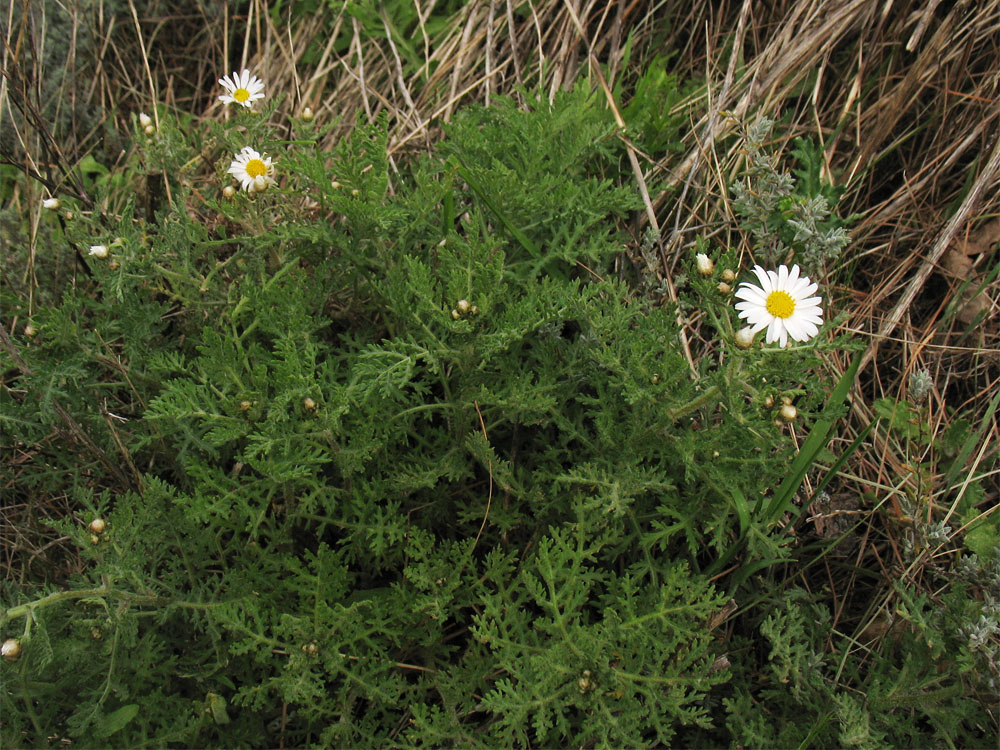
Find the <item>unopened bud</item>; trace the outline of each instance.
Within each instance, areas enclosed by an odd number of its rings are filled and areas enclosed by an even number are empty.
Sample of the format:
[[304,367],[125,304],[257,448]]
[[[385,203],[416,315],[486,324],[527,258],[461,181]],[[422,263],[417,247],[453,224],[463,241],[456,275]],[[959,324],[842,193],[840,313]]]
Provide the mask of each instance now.
[[736,275],[734,271],[730,269],[724,269],[721,274],[721,277],[724,282],[731,283],[735,281]]
[[754,339],[754,334],[751,327],[744,327],[735,333],[734,339],[737,346],[742,349],[747,349],[752,346]]
[[794,402],[793,401],[792,397],[786,395],[781,397],[781,403],[784,405],[790,405]]
[[29,323],[29,324],[25,325],[23,332],[26,337],[30,338],[34,337],[37,333],[37,329],[33,325]]
[[94,245],[89,248],[89,255],[94,256],[100,259],[103,259],[107,257],[109,253],[108,247],[105,245]]
[[717,286],[717,290],[724,295],[729,294],[731,290],[731,286],[724,282],[720,282]]
[[360,190],[356,188],[351,190],[351,194],[354,198],[360,194]]
[[340,182],[336,180],[332,180],[331,183],[331,187],[336,190],[340,189],[342,186]]
[[67,221],[72,221],[75,217],[75,216],[74,212],[70,211],[66,211],[64,214],[64,219]]
[[144,113],[139,113],[138,118],[140,124],[144,129],[149,127],[153,125],[153,120],[148,114]]
[[240,407],[242,411],[246,412],[250,409],[252,405],[249,400],[242,400],[240,403]]
[[306,410],[311,411],[315,410],[317,406],[316,402],[310,397],[306,397],[303,402],[303,405]]
[[93,534],[91,534],[90,539],[92,545],[98,545],[100,541],[100,539],[97,535]]
[[461,315],[459,311],[457,309],[453,309],[451,312],[451,317],[455,320],[456,320],[460,319]]
[[106,522],[101,518],[95,518],[89,523],[88,528],[92,533],[97,534],[102,534],[106,529]]
[[267,190],[268,186],[268,181],[266,177],[262,175],[258,175],[253,179],[252,188],[255,192],[263,192]]
[[43,208],[53,211],[58,211],[61,207],[61,201],[57,198],[50,198],[43,200]]
[[151,124],[143,128],[144,132],[147,136],[151,136],[155,134],[156,130],[154,126]]
[[236,193],[235,187],[228,185],[223,188],[222,193],[224,198],[229,199],[233,198]]
[[471,308],[471,304],[465,299],[461,299],[456,303],[456,308],[461,314],[465,314],[469,312]]
[[310,107],[306,106],[302,111],[301,116],[304,121],[308,122],[314,120],[314,112]]
[[775,402],[773,395],[768,394],[763,400],[763,404],[765,408],[769,409],[774,406]]
[[302,645],[301,650],[309,656],[314,656],[318,655],[319,651],[318,645],[314,642],[309,642]]
[[797,409],[792,405],[786,404],[781,407],[779,413],[781,418],[784,422],[789,423],[795,420],[797,416]]
[[21,651],[21,645],[19,639],[9,639],[4,641],[0,650],[0,655],[6,660],[11,662],[15,661],[19,658]]
[[698,253],[696,256],[696,266],[699,274],[706,277],[711,276],[714,271],[714,262],[705,253]]
[[111,270],[116,270],[118,269],[120,264],[119,263],[117,259],[111,258],[113,260],[109,261],[108,268]]

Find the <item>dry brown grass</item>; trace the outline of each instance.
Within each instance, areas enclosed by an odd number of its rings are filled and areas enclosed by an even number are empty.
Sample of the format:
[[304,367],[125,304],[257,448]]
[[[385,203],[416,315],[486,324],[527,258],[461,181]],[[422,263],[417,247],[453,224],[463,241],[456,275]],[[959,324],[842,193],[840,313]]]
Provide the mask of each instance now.
[[[521,14],[510,0],[479,0],[465,4],[442,31],[428,30],[436,0],[418,3],[420,20],[411,42],[424,64],[408,73],[386,16],[382,39],[369,34],[342,7],[276,24],[263,0],[250,0],[248,15],[234,15],[227,4],[221,17],[206,17],[202,4],[151,2],[142,6],[66,3],[74,38],[85,25],[100,55],[75,62],[88,83],[67,76],[60,91],[41,91],[45,14],[34,5],[34,23],[16,21],[22,0],[14,0],[4,22],[0,108],[21,107],[32,126],[16,134],[3,156],[41,178],[40,183],[82,194],[63,168],[101,144],[103,129],[68,126],[56,134],[40,116],[46,98],[56,96],[75,110],[100,109],[122,126],[129,115],[157,104],[204,116],[218,116],[215,78],[245,64],[267,79],[270,91],[286,92],[285,115],[309,105],[321,120],[344,118],[331,141],[353,126],[356,113],[368,120],[387,113],[396,157],[429,147],[458,107],[535,86],[551,94],[584,78],[598,85],[594,62],[604,66],[609,85],[634,79],[648,58],[670,50],[680,78],[707,82],[683,107],[691,120],[681,157],[655,163],[636,150],[637,187],[666,180],[669,189],[650,197],[650,207],[635,224],[657,223],[662,232],[664,274],[669,275],[700,232],[753,254],[737,227],[725,189],[740,169],[742,156],[729,113],[745,121],[764,115],[781,120],[781,138],[809,135],[822,145],[829,178],[848,187],[839,212],[861,215],[842,265],[829,271],[831,318],[845,312],[841,327],[865,342],[864,364],[848,422],[833,445],[838,451],[871,423],[876,398],[906,396],[908,375],[924,367],[935,377],[926,417],[939,433],[960,413],[977,421],[1000,386],[996,237],[979,233],[1000,209],[1000,0],[945,4],[935,0],[792,0],[701,3],[576,0],[538,0]],[[914,456],[913,447],[877,430],[844,470],[837,491],[857,496],[870,490],[880,510],[871,514],[856,558],[897,573],[905,568],[890,525],[883,517],[900,516],[907,496],[919,498],[919,513],[945,518],[961,493],[944,483],[931,447]],[[986,427],[958,482],[987,484],[985,512],[998,503],[997,426]],[[34,212],[38,198],[30,184],[12,202]],[[831,379],[843,372],[851,357],[844,353],[828,360]],[[922,461],[932,468],[921,483],[913,467]],[[626,66],[624,52],[630,37],[634,53]],[[980,315],[970,327],[970,304]]]

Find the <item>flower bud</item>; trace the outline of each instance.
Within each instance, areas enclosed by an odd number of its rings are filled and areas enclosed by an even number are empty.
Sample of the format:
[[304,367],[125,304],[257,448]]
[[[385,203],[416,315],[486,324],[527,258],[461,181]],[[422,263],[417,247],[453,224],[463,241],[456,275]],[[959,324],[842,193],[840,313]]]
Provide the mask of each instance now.
[[74,212],[70,211],[66,211],[64,214],[64,219],[67,221],[72,221],[75,217],[75,216]]
[[768,394],[763,400],[763,404],[765,408],[769,409],[774,406],[775,402],[773,395]]
[[118,260],[113,258],[109,263],[107,267],[111,270],[116,270],[118,269],[120,264],[119,264]]
[[734,339],[737,346],[742,349],[747,349],[752,346],[754,339],[754,334],[751,327],[745,327],[736,332]]
[[21,651],[21,645],[19,640],[11,638],[3,642],[2,647],[0,647],[0,655],[7,661],[13,662],[19,658]]
[[236,192],[235,188],[230,185],[226,185],[222,191],[223,197],[227,199],[231,199],[235,196]]
[[781,397],[781,403],[784,405],[790,405],[794,402],[793,401],[792,397],[786,395]]
[[301,116],[304,121],[308,122],[314,120],[314,112],[310,107],[306,106],[302,111]]
[[725,282],[721,282],[717,285],[717,289],[721,294],[725,295],[729,294],[731,290],[731,286]]
[[144,132],[147,136],[151,136],[155,134],[156,130],[153,125],[148,125],[143,128]]
[[464,299],[460,299],[456,305],[456,309],[462,314],[466,314],[471,310],[471,305],[468,301]]
[[310,397],[306,397],[303,402],[304,408],[308,411],[312,411],[316,409],[317,405],[315,401]]
[[30,323],[25,326],[23,332],[26,337],[30,338],[34,337],[37,333],[37,329]]
[[98,517],[92,520],[88,526],[88,528],[92,533],[97,534],[102,534],[106,529],[106,523],[103,519]]
[[153,125],[153,120],[148,114],[144,113],[139,113],[138,118],[141,127],[145,129]]
[[240,407],[242,411],[246,412],[250,409],[252,405],[249,400],[242,400],[240,403]]
[[706,277],[711,276],[714,271],[715,264],[705,253],[698,253],[696,256],[696,264],[699,274]]
[[109,253],[108,247],[105,245],[94,245],[89,248],[89,255],[94,256],[100,259],[103,259],[107,257]]
[[53,211],[58,211],[61,207],[61,203],[60,199],[56,198],[49,198],[44,200],[42,204],[45,209]]
[[471,315],[476,316],[480,315],[479,314],[479,310],[478,306],[474,305],[473,304],[470,310]]
[[797,410],[792,404],[784,404],[779,411],[780,417],[784,422],[789,423],[795,420],[797,416]]
[[331,187],[336,190],[339,190],[342,186],[340,182],[336,180],[332,180],[331,183]]
[[735,281],[736,275],[734,271],[730,269],[724,269],[721,274],[722,280],[727,283],[731,283]]
[[309,656],[314,656],[318,655],[319,651],[318,645],[314,642],[309,642],[302,645],[301,650]]
[[456,320],[460,319],[461,315],[459,311],[457,309],[453,309],[451,312],[451,317],[455,320]]
[[256,192],[263,192],[267,190],[268,186],[268,182],[267,178],[263,175],[259,175],[253,178],[252,189]]
[[95,534],[91,534],[90,539],[91,544],[95,546],[99,544],[100,540],[100,538]]
[[356,188],[351,190],[351,195],[354,197],[358,196],[360,193],[359,189]]

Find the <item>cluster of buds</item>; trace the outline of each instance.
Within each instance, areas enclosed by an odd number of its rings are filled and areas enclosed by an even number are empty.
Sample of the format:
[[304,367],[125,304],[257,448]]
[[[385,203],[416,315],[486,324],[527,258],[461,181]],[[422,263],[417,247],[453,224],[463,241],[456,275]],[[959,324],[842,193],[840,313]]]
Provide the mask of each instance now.
[[100,535],[104,533],[107,527],[106,523],[102,518],[97,517],[90,522],[87,527],[91,534],[90,540],[93,545],[97,545],[100,541]]
[[[696,266],[698,273],[702,276],[707,278],[712,276],[715,271],[715,263],[707,254],[701,253],[697,253],[695,259]],[[732,290],[731,284],[735,281],[736,275],[734,271],[730,269],[724,269],[720,274],[721,280],[717,286],[717,290],[724,295],[729,294]]]
[[[787,424],[794,422],[797,418],[797,410],[793,403],[793,399],[788,396],[781,396],[780,403],[774,421],[775,426],[780,428]],[[775,406],[776,402],[773,395],[768,394],[763,400],[763,404],[766,409],[771,409]]]
[[479,312],[479,308],[477,306],[470,304],[468,300],[464,299],[461,299],[456,303],[456,307],[451,311],[451,315],[454,320],[458,320],[470,316],[478,316]]

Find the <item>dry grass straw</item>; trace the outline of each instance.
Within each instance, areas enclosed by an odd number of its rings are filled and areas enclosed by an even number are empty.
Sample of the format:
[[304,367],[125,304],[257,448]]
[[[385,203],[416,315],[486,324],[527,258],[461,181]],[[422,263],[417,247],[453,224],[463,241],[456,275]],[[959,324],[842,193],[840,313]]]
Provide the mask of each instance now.
[[[102,51],[89,87],[63,89],[56,96],[77,96],[123,120],[131,112],[163,105],[212,117],[219,116],[215,78],[244,64],[266,78],[270,92],[286,95],[283,117],[310,106],[321,122],[343,117],[330,142],[354,125],[356,112],[368,120],[387,113],[394,156],[429,147],[458,107],[503,93],[521,97],[518,86],[537,87],[550,96],[584,77],[596,83],[594,60],[602,64],[609,85],[634,80],[650,57],[670,50],[681,78],[707,81],[698,94],[678,107],[691,119],[682,157],[655,163],[637,151],[636,183],[667,181],[670,188],[654,196],[632,231],[649,221],[662,229],[663,272],[669,278],[700,232],[752,255],[753,249],[737,230],[726,192],[743,159],[734,125],[765,115],[781,121],[776,137],[810,136],[822,145],[828,177],[849,187],[839,211],[861,215],[842,265],[829,269],[829,317],[847,314],[839,329],[853,332],[867,344],[861,382],[853,394],[850,423],[832,446],[838,451],[873,420],[872,403],[880,397],[906,397],[908,375],[925,367],[937,384],[926,408],[928,422],[940,433],[960,412],[975,419],[1000,384],[1000,340],[997,328],[996,242],[966,257],[967,279],[945,274],[941,260],[998,213],[1000,172],[1000,0],[945,4],[932,0],[778,0],[774,3],[600,2],[596,0],[543,0],[526,4],[503,0],[478,0],[465,4],[442,30],[430,30],[437,0],[416,1],[417,29],[405,41],[386,13],[363,22],[338,3],[309,17],[274,18],[266,2],[251,0],[247,17],[210,18],[159,2],[137,7],[111,14],[102,0],[87,18]],[[943,485],[934,447],[910,445],[876,430],[867,446],[850,461],[838,490],[856,496],[869,489],[885,516],[903,516],[902,506],[915,497],[917,512],[940,519],[955,503],[954,488]],[[25,165],[69,164],[96,144],[93,132],[70,132],[51,142],[38,134],[22,136]],[[870,514],[856,557],[897,572],[905,567],[893,527]],[[988,427],[959,480],[985,483],[989,506],[997,503],[997,425]],[[11,81],[32,78],[24,72],[25,40],[40,32],[19,27],[7,16],[0,107],[11,107]],[[960,285],[969,280],[978,285],[980,318],[974,327],[962,322]],[[831,379],[842,373],[851,357],[844,353],[828,359]],[[688,339],[699,340],[697,324],[689,322]],[[633,54],[627,66],[624,52],[631,39]],[[148,62],[149,80],[138,69]]]

